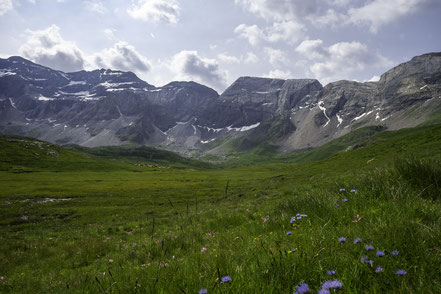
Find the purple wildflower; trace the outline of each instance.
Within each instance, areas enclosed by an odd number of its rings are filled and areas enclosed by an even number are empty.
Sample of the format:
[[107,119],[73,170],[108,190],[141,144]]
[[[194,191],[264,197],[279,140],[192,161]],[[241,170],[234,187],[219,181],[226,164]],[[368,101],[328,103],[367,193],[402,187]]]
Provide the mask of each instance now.
[[367,256],[362,256],[361,258],[361,262],[364,263],[365,263],[368,258]]
[[296,217],[291,217],[290,223],[292,224],[293,223],[296,221]]
[[327,289],[320,289],[318,293],[319,294],[330,294],[330,291]]
[[346,242],[346,238],[344,237],[339,237],[338,240],[339,242],[344,243]]
[[406,272],[403,270],[397,270],[396,273],[397,275],[401,275],[402,276],[406,275]]
[[378,266],[375,271],[376,273],[380,273],[384,271],[384,269],[380,266]]
[[354,239],[354,242],[352,243],[357,244],[361,242],[361,239],[359,238]]
[[223,283],[227,283],[232,281],[232,280],[230,276],[224,276],[223,278],[222,276],[221,282]]
[[199,292],[199,294],[207,294],[208,293],[206,288],[202,288]]
[[340,188],[339,191],[341,192],[345,191],[345,188]]
[[336,207],[339,208],[341,206],[338,204],[336,204]]
[[290,250],[293,252],[296,252],[296,249],[294,248]]
[[382,257],[386,254],[382,251],[377,251],[376,255],[379,257]]
[[374,261],[373,263],[373,260],[366,260],[365,263],[371,265],[373,265]]
[[345,198],[341,201],[346,202],[349,200],[346,198]]
[[334,289],[339,289],[343,286],[341,282],[337,280],[327,280],[329,281],[325,281],[322,285],[322,289],[327,289],[325,290]]
[[298,287],[297,285],[297,290],[293,293],[295,294],[299,294],[310,293],[310,289],[308,285],[305,283],[301,283]]
[[350,192],[352,193],[354,193],[358,190],[355,189],[351,189]]
[[399,251],[398,250],[394,250],[390,253],[393,255],[397,256],[399,253]]
[[286,233],[288,236],[292,234],[292,231],[289,231]]
[[370,251],[374,250],[374,247],[371,245],[366,245],[365,248],[366,251]]
[[110,260],[107,262],[112,263],[115,261],[113,259],[108,259]]
[[335,270],[329,270],[327,271],[328,275],[330,275],[331,276],[335,274]]

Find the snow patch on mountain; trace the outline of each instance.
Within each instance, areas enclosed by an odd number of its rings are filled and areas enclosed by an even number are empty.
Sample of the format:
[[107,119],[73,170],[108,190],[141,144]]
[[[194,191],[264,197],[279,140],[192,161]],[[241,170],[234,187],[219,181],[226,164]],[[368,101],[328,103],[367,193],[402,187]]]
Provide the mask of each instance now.
[[227,129],[228,131],[232,131],[243,132],[256,128],[260,125],[260,122],[257,123],[249,126],[237,127],[239,128],[233,128],[232,126],[228,126]]
[[320,110],[322,110],[324,115],[328,121],[326,123],[323,127],[325,127],[329,124],[330,120],[331,119],[327,116],[326,112],[326,108],[322,105],[324,104],[323,101],[321,101],[318,104],[318,108],[319,106]]

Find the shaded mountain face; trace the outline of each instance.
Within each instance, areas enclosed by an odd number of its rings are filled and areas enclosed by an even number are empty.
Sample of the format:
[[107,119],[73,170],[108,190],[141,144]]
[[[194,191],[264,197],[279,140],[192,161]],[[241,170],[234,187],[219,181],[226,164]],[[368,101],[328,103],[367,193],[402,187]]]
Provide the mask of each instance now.
[[209,153],[218,155],[229,151],[232,140],[244,142],[239,149],[246,150],[259,144],[268,143],[279,146],[281,153],[318,146],[358,128],[369,125],[380,125],[386,128],[395,129],[414,126],[441,112],[441,53],[432,53],[419,56],[394,68],[382,75],[380,81],[363,83],[348,81],[340,81],[323,86],[315,79],[292,79],[288,80],[248,77],[241,77],[220,95],[211,88],[192,82],[173,82],[161,87],[156,87],[138,78],[134,73],[101,69],[88,72],[84,71],[65,73],[36,64],[20,57],[0,59],[0,132],[33,137],[61,144],[77,144],[85,146],[119,145],[132,143],[160,147],[188,155]]

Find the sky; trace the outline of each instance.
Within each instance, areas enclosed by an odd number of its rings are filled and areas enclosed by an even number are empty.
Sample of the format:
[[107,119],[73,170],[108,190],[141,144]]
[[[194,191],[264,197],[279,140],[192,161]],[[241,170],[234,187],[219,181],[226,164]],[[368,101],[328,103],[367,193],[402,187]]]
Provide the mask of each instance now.
[[252,76],[288,79],[315,78],[323,84],[343,79],[361,81],[379,80],[380,75],[392,67],[421,54],[441,51],[441,0],[0,0],[0,58],[18,55],[49,67],[67,72],[105,68],[134,72],[142,79],[156,86],[161,86],[175,80],[195,81],[213,88],[220,93],[240,76]]

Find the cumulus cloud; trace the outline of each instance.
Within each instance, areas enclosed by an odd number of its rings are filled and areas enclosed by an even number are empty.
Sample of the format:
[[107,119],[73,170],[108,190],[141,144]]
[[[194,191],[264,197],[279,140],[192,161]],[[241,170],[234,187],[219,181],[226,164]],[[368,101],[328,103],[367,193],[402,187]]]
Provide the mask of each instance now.
[[176,79],[187,80],[194,80],[198,82],[207,84],[218,90],[222,90],[226,87],[227,73],[220,69],[218,62],[214,59],[205,58],[200,56],[197,51],[181,51],[174,56],[169,67],[176,75]]
[[423,6],[435,1],[437,0],[390,0],[386,1],[380,0],[374,0],[359,8],[352,8],[348,10],[349,21],[352,23],[364,25],[369,25],[371,32],[377,32],[381,26],[397,20],[398,19],[404,16],[415,12]]
[[250,0],[235,0],[235,4],[240,4],[244,7],[251,12],[256,14],[268,20],[282,21],[289,20],[294,20],[299,18],[305,16],[311,15],[316,13],[320,7],[319,4],[320,0]]
[[225,53],[221,53],[217,55],[217,58],[221,61],[225,63],[233,64],[237,64],[240,63],[240,59],[234,56],[229,55]]
[[271,22],[280,22],[293,21],[300,24],[305,24],[308,22],[315,26],[322,27],[326,26],[337,27],[346,26],[355,24],[369,27],[374,34],[382,26],[393,22],[403,17],[422,9],[427,9],[433,5],[437,5],[441,4],[439,0],[360,0],[356,1],[344,0],[235,0],[235,3],[242,6],[249,11]]
[[304,35],[305,30],[305,26],[294,21],[284,21],[282,22],[276,22],[269,26],[263,29],[259,28],[257,25],[253,25],[249,26],[244,24],[241,24],[235,28],[234,32],[240,36],[248,40],[249,43],[254,46],[258,44],[263,41],[275,43],[281,41],[285,41],[291,44],[298,42]]
[[256,63],[260,60],[259,59],[256,54],[252,53],[253,52],[248,52],[245,58],[244,57],[244,62],[250,64]]
[[268,47],[266,47],[265,46],[264,51],[267,55],[271,64],[275,66],[281,66],[286,65],[289,63],[289,59],[285,52],[284,52],[281,50]]
[[104,32],[103,30],[105,36],[106,36],[107,39],[111,40],[115,40],[116,38],[114,32],[114,30],[109,28],[105,29],[104,28]]
[[180,10],[180,6],[176,0],[137,0],[127,11],[129,15],[135,19],[151,22],[161,22],[173,24],[177,23],[179,19]]
[[101,1],[96,1],[96,0],[94,1],[85,1],[85,8],[90,11],[96,13],[100,14],[104,14],[106,11],[106,9]]
[[308,40],[301,43],[295,50],[306,58],[310,60],[308,69],[310,74],[324,83],[344,79],[353,79],[353,75],[364,70],[369,67],[386,67],[391,65],[390,61],[381,55],[372,53],[368,50],[367,46],[358,42],[342,42],[334,44],[328,47],[324,46],[322,40]]
[[292,75],[290,71],[284,71],[277,69],[275,70],[273,70],[263,76],[264,77],[268,78],[281,79],[288,79],[292,78]]
[[12,0],[0,0],[0,16],[6,13],[13,8],[12,4]]
[[135,48],[135,47],[123,41],[118,41],[120,42],[115,43],[113,47],[102,50],[102,51],[94,56],[94,61],[99,67],[108,68],[126,71],[145,72],[149,71],[151,67],[150,63],[147,58],[140,54]]
[[44,30],[40,30],[34,31],[30,30],[26,30],[27,38],[26,43],[19,48],[19,53],[23,56],[35,62],[58,70],[67,71],[74,71],[83,69],[85,62],[82,51],[74,43],[63,39],[60,33],[60,28],[55,25],[51,25],[50,27]]

